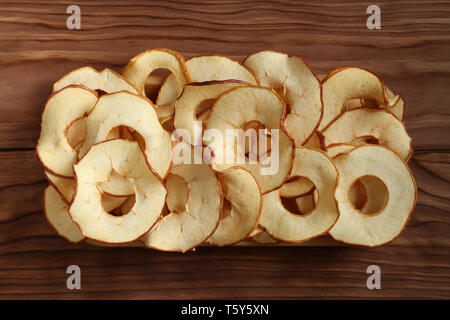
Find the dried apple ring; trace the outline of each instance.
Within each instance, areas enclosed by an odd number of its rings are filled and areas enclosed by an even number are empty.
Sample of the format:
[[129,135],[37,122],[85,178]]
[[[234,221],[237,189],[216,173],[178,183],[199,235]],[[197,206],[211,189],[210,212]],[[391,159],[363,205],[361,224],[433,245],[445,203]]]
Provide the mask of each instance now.
[[[255,85],[259,84],[258,80],[252,72],[238,62],[227,57],[216,55],[202,55],[186,60],[186,68],[193,82],[197,82],[230,80],[231,79],[243,81],[250,84]],[[182,92],[183,88],[178,85],[175,75],[169,75],[164,82],[160,89],[156,102],[159,105],[166,105],[172,103]]]
[[208,243],[212,245],[221,246],[232,245],[248,237],[258,224],[259,219],[262,206],[262,198],[259,186],[252,174],[248,171],[239,167],[229,168],[226,172],[219,174],[219,179],[224,199],[222,210],[222,216],[215,232],[208,238]]
[[407,132],[404,124],[391,113],[385,109],[363,107],[344,112],[326,127],[322,132],[327,146],[331,144],[340,143],[353,143],[357,142],[359,137],[370,137],[377,140],[378,144],[387,146],[399,153],[404,159],[408,159],[412,153],[412,140]]
[[[259,185],[263,194],[281,186],[285,180],[292,166],[293,142],[279,127],[285,113],[285,105],[282,99],[272,89],[252,86],[242,86],[230,90],[220,96],[212,106],[203,140],[211,149],[215,155],[222,154],[222,159],[216,156],[213,160],[213,168],[219,171],[223,171],[234,166],[239,166],[245,168],[253,174]],[[226,137],[249,124],[257,121],[274,134],[278,133],[279,142],[276,150],[272,152],[270,156],[278,156],[278,168],[273,168],[259,158],[254,164],[245,159],[244,163],[238,160],[238,144],[235,140],[231,142],[225,138],[220,141],[206,135],[207,130],[214,129],[220,132],[221,137]],[[234,155],[234,159],[227,159],[226,155]]]
[[[218,224],[221,213],[222,199],[220,185],[214,172],[208,164],[192,164],[195,161],[191,157],[191,164],[174,164],[170,170],[170,174],[174,174],[185,181],[189,190],[187,202],[183,211],[173,211],[162,217],[152,229],[146,234],[141,239],[147,247],[153,248],[164,251],[174,251],[185,252],[191,250],[205,241],[215,230]],[[193,157],[193,151],[190,155]]]
[[165,100],[161,103],[156,101],[158,114],[160,109],[165,107],[159,107],[161,106],[169,105],[175,102],[175,101],[181,93],[185,84],[192,81],[190,76],[187,70],[185,61],[182,55],[172,50],[166,49],[152,49],[143,52],[132,58],[128,64],[124,69],[122,73],[138,90],[141,95],[145,96],[145,84],[150,74],[157,69],[165,69],[172,72],[176,86],[176,90],[170,98]]
[[320,131],[330,124],[333,120],[341,114],[347,101],[358,98],[373,99],[383,106],[387,106],[388,109],[394,105],[398,100],[398,96],[388,97],[386,86],[382,80],[376,75],[362,68],[350,67],[336,68],[328,74],[322,82],[323,106],[323,116],[319,128]]
[[[119,243],[130,242],[137,239],[149,230],[155,224],[161,213],[165,202],[166,191],[161,181],[149,168],[145,156],[137,143],[120,139],[107,141],[94,145],[84,157],[73,167],[76,175],[77,187],[73,202],[70,208],[70,214],[72,218],[79,226],[82,233],[88,238],[107,243]],[[129,213],[121,216],[114,216],[108,213],[102,205],[102,194],[98,186],[100,182],[105,181],[113,170],[117,171],[120,175],[132,179],[136,198],[135,203]]]
[[339,215],[336,202],[333,195],[338,181],[339,175],[331,159],[324,152],[314,149],[303,147],[297,147],[295,151],[295,158],[294,163],[290,177],[302,176],[310,180],[314,185],[318,193],[318,199],[317,204],[314,209],[305,215],[300,215],[294,214],[289,211],[283,206],[278,189],[264,195],[263,198],[263,207],[260,221],[260,225],[266,229],[267,233],[274,238],[283,241],[291,243],[299,243],[317,237],[326,233],[335,223]]
[[126,79],[118,73],[108,68],[103,69],[102,71],[98,71],[93,68],[88,66],[73,70],[54,83],[53,88],[53,93],[69,85],[82,85],[94,91],[99,90],[107,93],[111,93],[126,90],[136,94],[138,94],[138,90]]
[[286,100],[289,110],[286,117],[283,122],[283,128],[294,141],[296,146],[303,145],[318,127],[322,114],[322,100],[321,83],[310,67],[303,58],[295,55],[290,56],[284,53],[269,51],[262,51],[251,55],[244,60],[243,64],[256,74],[260,81],[261,85],[273,88]]
[[150,165],[162,179],[166,176],[170,166],[172,149],[170,134],[162,128],[152,104],[149,100],[137,95],[124,91],[105,95],[99,98],[97,103],[86,119],[86,138],[79,151],[80,158],[84,155],[92,145],[106,140],[109,132],[114,128],[120,126],[127,126],[138,132],[144,138],[145,144],[144,152]]
[[[329,232],[334,239],[345,243],[373,247],[385,244],[393,240],[401,233],[414,209],[417,199],[417,187],[410,170],[404,160],[397,154],[384,146],[370,145],[362,145],[347,153],[337,156],[334,161],[340,173],[340,179],[335,194],[341,214],[337,222]],[[383,181],[388,193],[388,199],[384,207],[376,213],[368,215],[355,208],[352,203],[348,200],[347,193],[354,182],[363,176],[373,176]]]
[[78,86],[68,86],[57,92],[52,94],[45,105],[42,116],[41,131],[36,150],[39,158],[46,170],[56,175],[67,177],[73,177],[73,165],[77,159],[77,153],[70,145],[66,136],[66,129],[71,125],[73,121],[83,116],[91,111],[95,104],[98,97],[96,93],[84,87]]

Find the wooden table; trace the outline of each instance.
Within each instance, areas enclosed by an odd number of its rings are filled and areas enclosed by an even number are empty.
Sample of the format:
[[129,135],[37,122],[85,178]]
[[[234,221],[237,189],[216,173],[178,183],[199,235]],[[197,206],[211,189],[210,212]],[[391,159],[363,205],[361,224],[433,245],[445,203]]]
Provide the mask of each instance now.
[[[0,1],[0,202],[0,298],[47,298],[51,299],[104,298],[168,299],[217,298],[450,298],[450,142],[449,138],[450,38],[450,1],[377,1],[381,9],[381,30],[367,30],[366,25],[368,2],[336,1],[212,1],[208,4],[194,1],[60,1]],[[418,184],[419,199],[414,215],[403,234],[391,244],[375,249],[352,247],[257,247],[203,248],[183,255],[132,248],[101,248],[85,244],[73,245],[58,237],[46,223],[42,210],[42,193],[47,184],[34,149],[39,134],[41,111],[54,81],[74,68],[87,65],[97,68],[110,67],[120,72],[130,58],[144,50],[155,46],[176,49],[186,57],[209,53],[218,53],[240,60],[257,50],[272,49],[298,54],[306,58],[317,73],[326,73],[335,67],[349,65],[362,66],[379,74],[394,92],[403,94],[407,102],[406,125],[414,140],[415,154],[409,162]],[[82,290],[66,289],[66,267],[73,264],[80,265],[82,272]],[[373,264],[380,265],[382,290],[368,290],[366,268]],[[68,30],[66,9],[72,3],[81,7],[81,30]]]

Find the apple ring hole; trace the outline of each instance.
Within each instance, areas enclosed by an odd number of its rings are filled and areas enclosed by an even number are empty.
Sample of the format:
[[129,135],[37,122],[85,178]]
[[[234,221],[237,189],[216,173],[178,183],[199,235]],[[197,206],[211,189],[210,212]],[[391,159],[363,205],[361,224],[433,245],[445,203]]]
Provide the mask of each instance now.
[[201,101],[195,108],[195,112],[194,110],[196,120],[204,120],[209,114],[209,112],[216,99],[208,99]]
[[[385,208],[387,204],[389,197],[388,191],[386,186],[382,180],[375,176],[369,175],[358,178],[351,184],[347,194],[348,200],[357,211],[364,215],[373,216],[377,215],[382,212]],[[366,193],[366,199],[361,206],[361,201],[357,202],[355,201],[356,197],[354,195],[361,191],[360,186],[364,186],[363,187]]]
[[363,136],[357,137],[351,141],[351,144],[357,145],[368,144],[375,144],[380,145],[379,140],[377,137],[370,135],[366,135],[368,136]]
[[271,150],[271,138],[270,131],[265,125],[255,119],[244,124],[242,127],[245,135],[243,143],[244,143],[245,156],[247,160],[252,159],[259,161],[261,157],[266,156],[270,156]]
[[166,202],[167,208],[169,212],[177,213],[181,213],[187,211],[187,205],[189,197],[189,191],[187,182],[181,177],[173,174],[169,174],[166,180],[167,195]]
[[118,138],[127,140],[132,141],[136,141],[139,145],[142,150],[145,150],[146,146],[145,140],[141,134],[137,131],[130,127],[126,126],[118,126],[111,129],[107,136],[107,140],[117,139]]
[[100,89],[97,89],[95,90],[99,98],[100,97],[104,95],[108,93],[107,92]]
[[172,73],[170,70],[159,68],[160,69],[155,69],[148,77],[145,83],[145,93],[147,98],[151,100],[155,105],[156,103],[157,97],[162,85],[163,85],[166,80]]
[[224,197],[223,199],[222,210],[222,214],[221,219],[224,219],[230,216],[232,207],[230,202]]
[[129,213],[134,206],[136,199],[135,194],[127,197],[113,197],[105,193],[102,193],[102,206],[105,211],[109,214],[115,216],[123,216]]
[[350,188],[348,194],[350,202],[351,202],[355,209],[360,210],[362,209],[367,202],[368,195],[365,187],[360,180],[356,180]]
[[83,142],[85,138],[86,134],[86,124],[85,117],[81,117],[76,119],[66,128],[65,132],[65,136],[69,145],[71,146],[73,150],[77,151],[79,149]]
[[280,197],[282,205],[286,210],[295,215],[306,216],[313,212],[316,207],[318,203],[319,197],[318,191],[314,184],[306,177],[294,177],[289,180],[292,182],[296,181],[301,178],[309,181],[314,187],[309,192],[301,194],[295,197]]

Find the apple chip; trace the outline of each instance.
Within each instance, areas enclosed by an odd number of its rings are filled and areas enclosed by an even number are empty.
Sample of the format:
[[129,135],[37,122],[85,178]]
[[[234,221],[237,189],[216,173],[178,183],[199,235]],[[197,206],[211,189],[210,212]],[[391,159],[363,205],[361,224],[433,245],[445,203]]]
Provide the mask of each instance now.
[[[79,225],[81,232],[87,237],[99,241],[110,243],[119,243],[130,242],[138,238],[148,231],[155,223],[161,214],[165,201],[166,191],[163,185],[156,175],[148,167],[145,157],[137,143],[125,140],[118,139],[107,141],[94,145],[89,151],[74,167],[77,183],[77,187],[74,199],[70,209],[71,218]],[[102,205],[102,193],[98,186],[100,182],[106,181],[113,170],[117,171],[120,175],[132,179],[136,199],[133,207],[128,214],[117,216],[108,213]]]
[[95,91],[97,90],[110,93],[126,90],[136,94],[138,94],[138,90],[127,80],[122,76],[113,70],[106,68],[101,71],[98,71],[91,67],[82,67],[71,72],[64,76],[53,85],[53,91],[55,92],[69,85],[83,85],[88,88]]
[[275,89],[287,102],[289,112],[283,122],[283,127],[285,130],[294,141],[296,146],[303,145],[318,127],[322,114],[322,110],[321,83],[315,74],[303,58],[295,55],[290,56],[283,53],[271,51],[261,51],[246,58],[243,63],[247,67],[256,74],[260,81],[261,85]]
[[[240,166],[251,172],[256,179],[263,194],[281,186],[285,180],[292,166],[293,142],[280,128],[280,122],[284,116],[285,106],[281,98],[272,89],[252,86],[242,86],[230,90],[218,98],[212,108],[207,123],[207,127],[203,139],[204,143],[209,145],[215,156],[213,160],[213,168],[219,171],[223,171],[234,166]],[[243,139],[235,139],[250,123],[254,125],[255,121],[270,132],[271,140],[278,136],[278,142],[272,145],[273,149],[264,152],[252,163],[249,158],[241,154],[245,147]],[[206,131],[211,129],[220,132],[220,136],[225,138],[216,140],[215,136],[207,137]],[[231,133],[234,137],[229,139]]]
[[412,153],[412,139],[408,134],[403,123],[396,118],[393,114],[383,109],[362,107],[357,109],[350,110],[343,113],[325,128],[322,132],[327,146],[331,144],[340,143],[368,143],[367,139],[359,140],[360,137],[368,138],[375,141],[378,144],[386,146],[394,150],[401,155],[404,159],[408,159]]
[[386,106],[389,110],[397,101],[399,96],[388,97],[386,87],[381,79],[376,75],[364,69],[353,67],[338,68],[330,72],[322,82],[323,106],[323,116],[319,128],[321,131],[340,115],[344,108],[345,103],[350,100],[360,98],[375,100],[380,106]]
[[208,244],[220,246],[232,245],[246,238],[255,228],[258,224],[262,205],[262,196],[258,185],[252,174],[246,170],[238,167],[234,167],[219,175],[219,179],[224,197],[222,211],[222,215],[218,227],[208,240]]
[[114,128],[120,126],[127,126],[135,130],[144,138],[145,144],[144,152],[151,167],[162,178],[166,176],[170,166],[172,149],[170,134],[162,128],[151,102],[143,97],[127,92],[119,92],[101,96],[96,105],[86,119],[86,127],[87,131],[86,138],[83,144],[80,148],[80,158],[84,155],[92,145],[106,140],[109,132]]
[[339,215],[336,202],[333,195],[337,184],[339,175],[332,161],[324,152],[314,149],[303,147],[297,147],[295,151],[295,159],[290,178],[301,176],[309,179],[314,185],[318,193],[318,199],[317,204],[313,210],[304,215],[297,215],[289,211],[283,206],[278,189],[264,195],[263,198],[263,206],[260,223],[273,238],[291,243],[297,243],[317,237],[326,233],[335,223]]
[[[204,55],[191,58],[186,61],[187,70],[193,82],[201,82],[217,80],[227,80],[231,79],[238,80],[254,85],[258,85],[258,80],[252,72],[238,62],[227,57],[216,55]],[[158,105],[167,105],[173,102],[182,92],[183,88],[179,86],[174,75],[169,75],[161,87],[156,101]]]
[[51,95],[46,104],[42,116],[41,131],[36,150],[39,158],[46,170],[54,174],[65,177],[73,177],[73,165],[77,159],[77,154],[70,144],[66,136],[66,129],[71,125],[73,121],[89,113],[94,106],[98,98],[95,92],[80,86],[69,86]]
[[178,53],[172,50],[166,49],[152,49],[143,52],[132,58],[128,64],[124,69],[122,73],[137,89],[141,95],[145,96],[145,84],[147,79],[152,72],[158,69],[165,69],[171,71],[174,76],[176,84],[179,88],[179,93],[171,98],[173,99],[169,101],[164,101],[163,105],[173,103],[181,92],[184,85],[192,81],[187,70],[184,58]]
[[[241,86],[246,83],[233,80],[228,80],[224,81],[213,81],[197,83],[191,83],[186,85],[182,94],[175,104],[176,111],[174,121],[174,125],[176,129],[186,129],[190,134],[191,139],[190,143],[194,145],[201,145],[202,141],[192,141],[195,136],[195,121],[202,121],[197,116],[197,114],[202,114],[204,120],[204,116],[208,110],[209,111],[211,105],[220,95],[229,90],[236,87]],[[201,108],[203,103],[210,102],[210,105],[205,108]],[[202,128],[198,128],[200,131]]]
[[[415,206],[417,198],[417,187],[410,170],[404,160],[394,152],[382,146],[370,145],[365,145],[357,147],[348,153],[337,156],[334,161],[340,173],[340,179],[335,194],[341,214],[337,222],[329,232],[334,239],[350,244],[374,247],[388,243],[397,237],[403,230]],[[381,180],[388,192],[388,198],[383,208],[373,214],[365,214],[356,208],[348,199],[347,194],[353,183],[360,178],[370,176]]]
[[62,237],[73,243],[77,243],[83,240],[84,237],[77,225],[73,222],[69,215],[69,209],[68,204],[64,201],[62,197],[54,187],[50,185],[45,189],[44,194],[44,212],[47,219],[49,223],[61,237]]
[[[190,164],[175,164],[170,170],[170,174],[176,175],[186,182],[188,190],[188,198],[183,211],[172,211],[163,216],[151,230],[141,238],[146,247],[153,248],[164,251],[174,251],[185,252],[191,250],[205,241],[215,230],[218,224],[221,213],[222,199],[220,185],[214,172],[208,164],[194,164],[193,158]],[[193,151],[190,155],[193,157]]]

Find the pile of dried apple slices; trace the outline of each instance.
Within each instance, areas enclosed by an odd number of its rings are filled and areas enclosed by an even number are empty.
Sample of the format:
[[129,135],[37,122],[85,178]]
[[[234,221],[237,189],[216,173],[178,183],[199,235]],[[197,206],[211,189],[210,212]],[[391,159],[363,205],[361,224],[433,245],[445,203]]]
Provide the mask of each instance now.
[[[401,234],[414,210],[417,197],[417,187],[407,163],[412,153],[412,144],[403,121],[405,103],[402,96],[394,94],[378,76],[364,69],[352,67],[338,68],[320,79],[302,57],[271,51],[262,51],[249,56],[241,63],[220,55],[203,55],[186,60],[177,52],[167,49],[151,49],[132,58],[121,74],[109,69],[98,71],[90,67],[77,68],[57,81],[42,113],[41,131],[37,146],[37,152],[50,185],[44,190],[44,210],[47,220],[60,236],[74,243],[84,241],[96,245],[119,246],[140,246],[166,251],[186,252],[202,245],[218,246],[289,243],[297,244],[323,236],[348,244],[375,247],[388,243]],[[250,128],[261,135],[249,135],[242,141],[217,139],[218,135],[227,136],[228,132],[247,132]],[[233,156],[222,162],[220,156],[240,149],[246,157]],[[160,68],[171,73],[164,78],[153,76]],[[149,84],[157,87],[157,96],[150,97]],[[277,163],[273,168],[268,162],[274,155]],[[259,153],[257,158],[249,157],[257,149]]]

